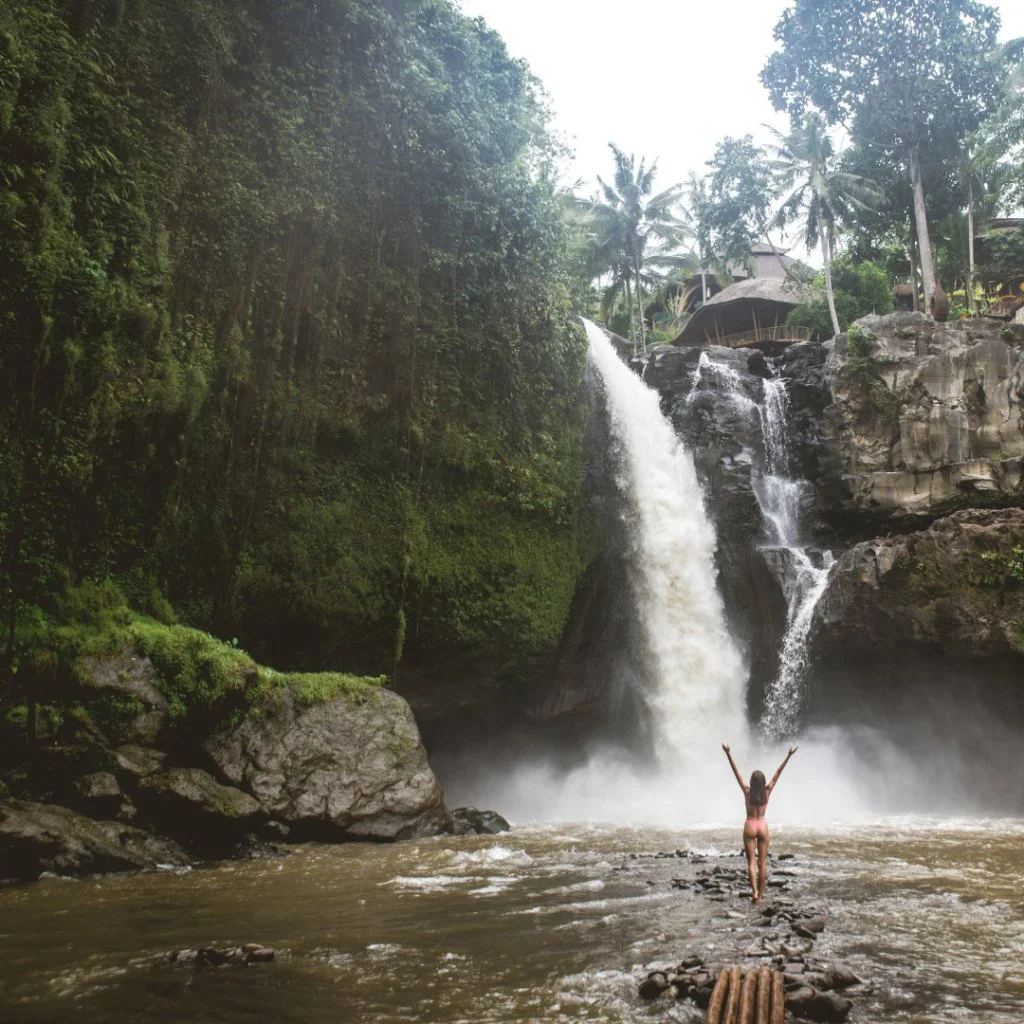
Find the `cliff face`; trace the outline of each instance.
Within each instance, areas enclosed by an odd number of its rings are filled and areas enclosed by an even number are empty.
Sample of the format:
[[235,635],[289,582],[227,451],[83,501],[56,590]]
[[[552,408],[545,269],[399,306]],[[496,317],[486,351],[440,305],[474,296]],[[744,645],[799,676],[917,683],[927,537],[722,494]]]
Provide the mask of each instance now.
[[866,317],[831,345],[822,383],[831,401],[824,411],[823,439],[839,471],[838,491],[844,513],[880,521],[914,518],[925,520],[960,507],[993,502],[1008,504],[1024,501],[1024,328],[983,319],[937,324],[922,314],[896,314],[883,317]]
[[718,529],[721,584],[734,626],[747,645],[753,696],[773,671],[785,622],[785,600],[762,550],[765,532],[754,489],[764,466],[764,419],[753,405],[763,401],[763,377],[774,375],[786,381],[789,474],[809,484],[799,520],[804,541],[834,550],[837,560],[815,614],[810,636],[809,716],[816,721],[865,720],[893,729],[970,698],[986,704],[1000,722],[1024,723],[1019,683],[1024,677],[1024,472],[1024,329],[985,319],[939,325],[920,313],[866,317],[832,342],[795,344],[768,365],[757,353],[709,349],[706,356],[727,372],[697,374],[697,350],[659,350],[645,363],[645,379],[657,388],[696,461]]
[[921,531],[862,542],[847,550],[839,560],[817,610],[817,645],[822,651],[830,648],[881,654],[896,647],[920,643],[955,657],[990,658],[1024,654],[1024,509],[977,509],[960,511],[939,519]]

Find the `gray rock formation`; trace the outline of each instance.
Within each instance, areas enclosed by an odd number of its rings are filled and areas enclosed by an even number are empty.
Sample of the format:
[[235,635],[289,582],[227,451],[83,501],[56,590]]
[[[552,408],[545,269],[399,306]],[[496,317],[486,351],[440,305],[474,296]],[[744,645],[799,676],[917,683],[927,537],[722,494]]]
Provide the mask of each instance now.
[[226,852],[247,833],[259,827],[267,818],[261,806],[253,797],[237,788],[220,784],[209,773],[197,768],[175,767],[139,778],[135,796],[141,815],[159,833],[172,836],[187,847],[206,855],[215,855]]
[[96,821],[61,806],[13,800],[0,803],[0,879],[32,880],[44,872],[75,875],[148,868],[160,865],[184,866],[191,859],[177,843],[113,821]]
[[830,347],[824,383],[832,402],[825,411],[824,439],[841,474],[849,511],[885,517],[916,516],[928,519],[956,508],[992,500],[1017,503],[1024,498],[1024,328],[984,319],[937,324],[922,314],[898,314],[862,318],[856,325],[862,336],[851,344],[849,335],[839,335]]
[[111,742],[154,745],[166,723],[168,702],[156,685],[157,673],[150,659],[127,647],[112,655],[83,655],[77,662],[77,677],[93,715]]
[[252,794],[267,814],[295,827],[296,832],[326,837],[392,839],[429,835],[451,829],[451,817],[444,804],[442,788],[431,769],[408,703],[393,692],[379,688],[360,701],[343,698],[306,706],[288,689],[279,698],[247,716],[239,726],[208,741],[205,748],[227,778]]
[[872,540],[855,545],[838,560],[816,612],[816,646],[869,651],[912,643],[927,644],[953,655],[983,657],[1020,654],[1024,672],[1024,509],[976,509],[957,512],[918,532]]

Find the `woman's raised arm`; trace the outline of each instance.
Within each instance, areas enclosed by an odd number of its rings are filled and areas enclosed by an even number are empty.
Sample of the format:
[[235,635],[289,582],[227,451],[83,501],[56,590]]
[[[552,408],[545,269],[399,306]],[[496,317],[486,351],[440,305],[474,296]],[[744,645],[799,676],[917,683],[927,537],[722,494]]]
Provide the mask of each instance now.
[[795,746],[790,748],[785,758],[776,771],[767,787],[769,793],[773,790],[778,780],[791,757],[797,752],[799,747]]
[[726,754],[737,781],[744,794],[748,793],[749,787],[745,782],[732,756],[729,745],[723,743],[722,748]]

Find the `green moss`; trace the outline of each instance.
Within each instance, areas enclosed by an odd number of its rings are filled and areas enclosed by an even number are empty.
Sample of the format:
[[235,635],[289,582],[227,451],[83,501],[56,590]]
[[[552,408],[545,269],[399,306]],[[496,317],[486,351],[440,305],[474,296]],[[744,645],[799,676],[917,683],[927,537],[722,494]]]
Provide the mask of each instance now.
[[76,682],[86,670],[82,657],[112,655],[128,648],[150,659],[156,672],[155,684],[167,700],[169,739],[173,742],[200,742],[205,734],[238,722],[248,709],[274,698],[284,687],[292,687],[304,706],[340,698],[362,702],[387,682],[387,677],[363,677],[341,673],[281,673],[258,665],[246,652],[201,630],[158,621],[132,612],[114,583],[89,583],[69,590],[59,603],[62,621],[49,618],[37,609],[28,609],[17,631],[18,666],[25,687],[54,697],[58,705],[91,718],[100,729],[116,731],[145,709],[138,700],[121,694],[103,694],[90,700],[88,709],[83,707]]
[[372,698],[377,691],[387,683],[387,676],[363,677],[349,674],[325,672],[315,673],[281,673],[261,668],[261,676],[272,688],[263,692],[268,696],[286,687],[291,687],[300,705],[309,706],[341,699],[355,703],[362,703]]

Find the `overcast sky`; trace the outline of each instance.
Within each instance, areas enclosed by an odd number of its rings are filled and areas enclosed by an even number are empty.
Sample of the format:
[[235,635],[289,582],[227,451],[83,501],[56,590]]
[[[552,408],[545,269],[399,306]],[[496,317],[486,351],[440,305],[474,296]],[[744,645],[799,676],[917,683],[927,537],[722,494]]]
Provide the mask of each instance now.
[[[547,89],[555,115],[555,125],[576,152],[567,174],[569,181],[610,175],[609,140],[635,155],[658,159],[657,188],[683,181],[691,170],[700,173],[721,137],[748,133],[765,142],[764,122],[785,131],[787,118],[774,112],[757,75],[774,47],[772,28],[791,0],[592,0],[457,0],[466,15],[483,17],[504,39],[512,56],[524,58]],[[1001,40],[1024,36],[1024,0],[995,1],[1002,18]]]

